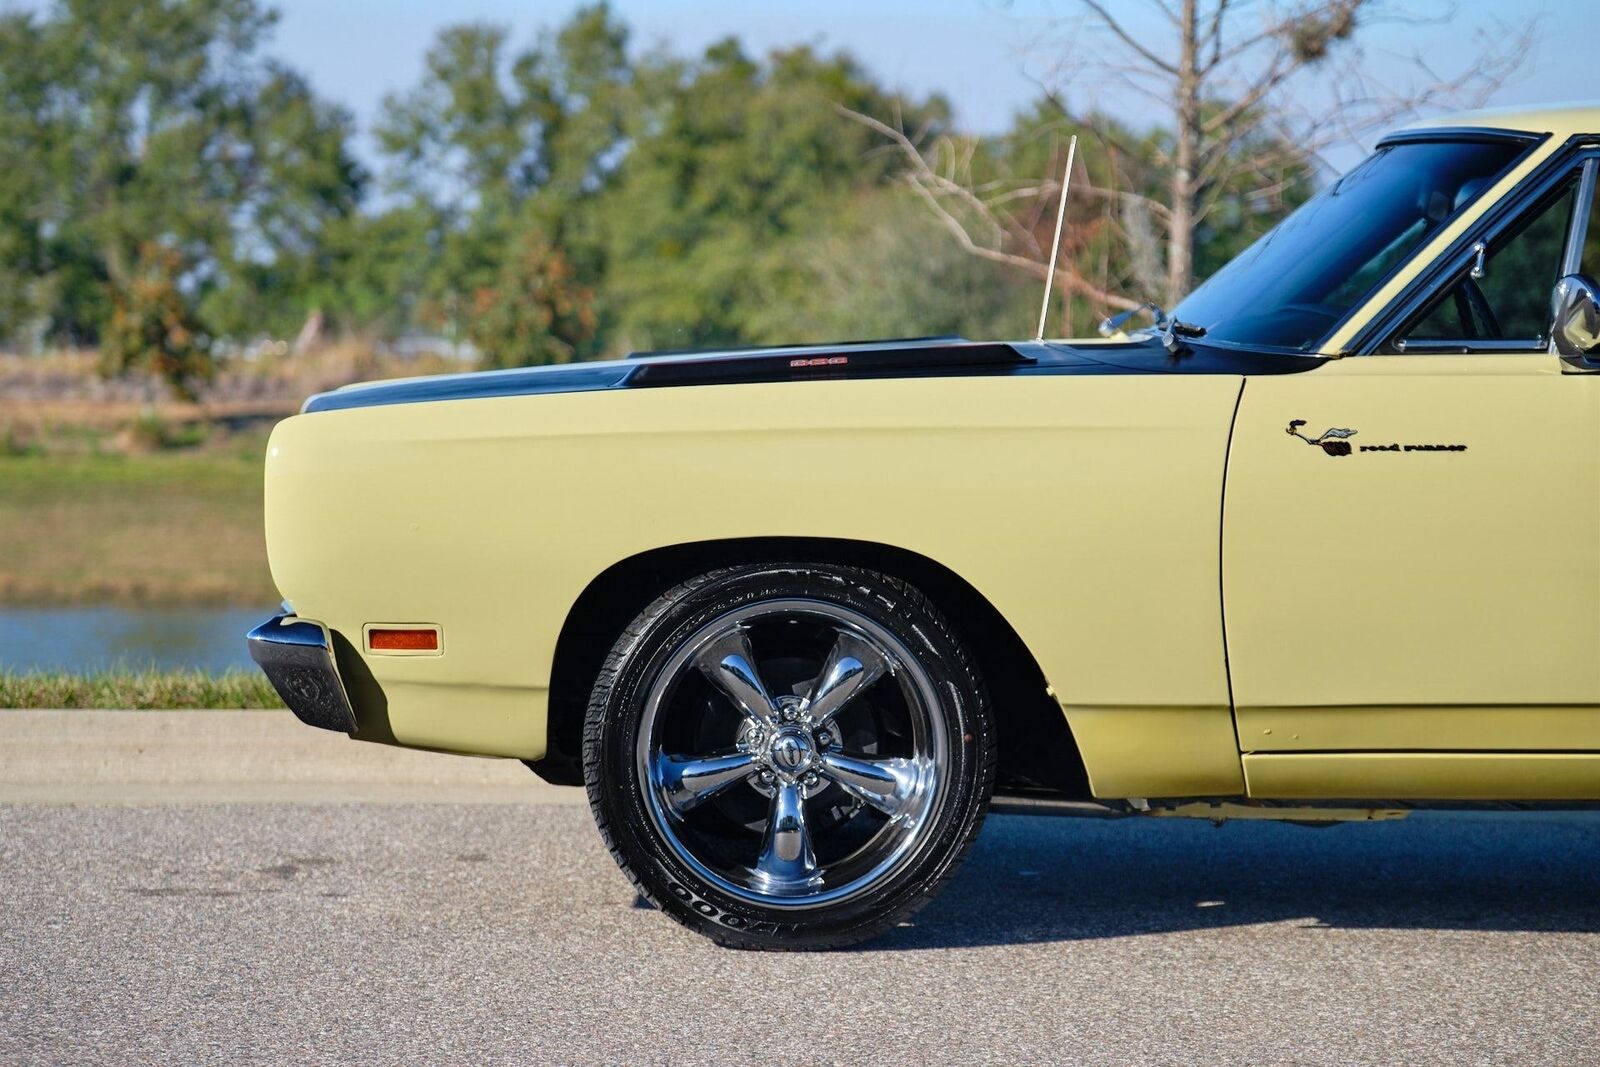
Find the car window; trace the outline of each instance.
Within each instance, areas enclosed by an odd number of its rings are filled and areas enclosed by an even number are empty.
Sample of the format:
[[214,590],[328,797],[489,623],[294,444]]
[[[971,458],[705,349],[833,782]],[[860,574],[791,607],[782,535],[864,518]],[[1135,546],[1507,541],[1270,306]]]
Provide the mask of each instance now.
[[1550,295],[1559,276],[1576,193],[1575,176],[1554,196],[1534,208],[1486,252],[1482,277],[1473,278],[1468,267],[1439,295],[1405,335],[1406,341],[1446,341],[1543,343],[1550,327]]
[[1310,350],[1420,247],[1486,191],[1527,148],[1523,142],[1463,140],[1389,144],[1323,190],[1201,285],[1173,310],[1173,319],[1206,329],[1206,341],[1259,349]]

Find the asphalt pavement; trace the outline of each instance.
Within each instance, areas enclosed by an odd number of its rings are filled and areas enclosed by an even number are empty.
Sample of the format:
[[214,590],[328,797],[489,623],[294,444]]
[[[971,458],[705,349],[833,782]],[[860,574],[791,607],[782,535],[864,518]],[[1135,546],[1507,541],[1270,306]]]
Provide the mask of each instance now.
[[[539,786],[519,765],[384,751],[267,720],[237,790],[205,773],[226,752],[179,759],[189,729],[168,718],[137,727],[174,736],[98,763],[60,750],[41,756],[52,721],[0,711],[0,1063],[527,1063],[1600,1064],[1600,820],[1588,815],[1432,816],[1321,829],[1271,824],[993,817],[957,880],[911,923],[860,949],[824,954],[760,954],[717,949],[640,903],[601,846],[578,792]],[[323,754],[273,761],[273,737]],[[87,734],[104,739],[134,720],[103,720]],[[252,720],[209,720],[219,736]],[[378,776],[363,760],[392,760]],[[273,791],[270,776],[301,777]]]

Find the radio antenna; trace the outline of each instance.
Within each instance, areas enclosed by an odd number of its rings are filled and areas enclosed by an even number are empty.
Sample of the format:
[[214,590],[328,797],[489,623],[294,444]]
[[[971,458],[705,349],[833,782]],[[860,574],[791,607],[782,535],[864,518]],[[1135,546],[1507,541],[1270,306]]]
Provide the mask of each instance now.
[[1077,136],[1073,135],[1070,140],[1068,157],[1062,184],[1054,237],[1037,332],[1035,341],[1043,341],[1053,282],[1063,229],[1065,208],[1077,141]]

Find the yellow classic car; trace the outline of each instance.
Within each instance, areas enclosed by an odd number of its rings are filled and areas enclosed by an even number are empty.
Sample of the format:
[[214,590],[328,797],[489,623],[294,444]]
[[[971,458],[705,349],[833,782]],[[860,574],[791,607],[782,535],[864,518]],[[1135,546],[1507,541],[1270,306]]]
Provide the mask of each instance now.
[[1124,316],[1095,340],[977,343],[950,338],[705,353],[363,384],[316,396],[272,433],[264,470],[267,546],[286,612],[251,632],[251,652],[302,720],[368,741],[523,760],[548,781],[586,786],[600,832],[626,874],[665,913],[727,946],[828,948],[863,939],[904,918],[951,876],[989,809],[1332,820],[1392,816],[1421,805],[1535,806],[1600,800],[1600,217],[1600,106],[1469,114],[1402,130],[1147,328]]

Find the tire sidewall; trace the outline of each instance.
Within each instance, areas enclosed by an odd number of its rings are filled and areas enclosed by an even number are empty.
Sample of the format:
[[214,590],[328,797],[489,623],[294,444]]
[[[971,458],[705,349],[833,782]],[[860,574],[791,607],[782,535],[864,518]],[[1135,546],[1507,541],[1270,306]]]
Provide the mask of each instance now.
[[[981,771],[993,761],[980,759],[979,744],[990,741],[981,682],[946,623],[911,589],[869,572],[822,565],[787,565],[729,569],[705,576],[652,605],[613,651],[614,674],[598,683],[589,713],[599,721],[598,751],[586,755],[586,774],[597,813],[609,827],[618,858],[657,905],[693,927],[775,947],[798,947],[809,942],[849,941],[851,931],[881,926],[913,907],[941,883],[964,852],[986,805],[990,783]],[[819,600],[859,611],[896,635],[928,674],[936,701],[930,712],[944,719],[949,757],[932,823],[912,852],[876,883],[840,901],[813,907],[763,906],[726,892],[685,863],[662,838],[648,811],[635,753],[645,696],[674,652],[703,627],[738,608],[767,601],[798,598]]]

